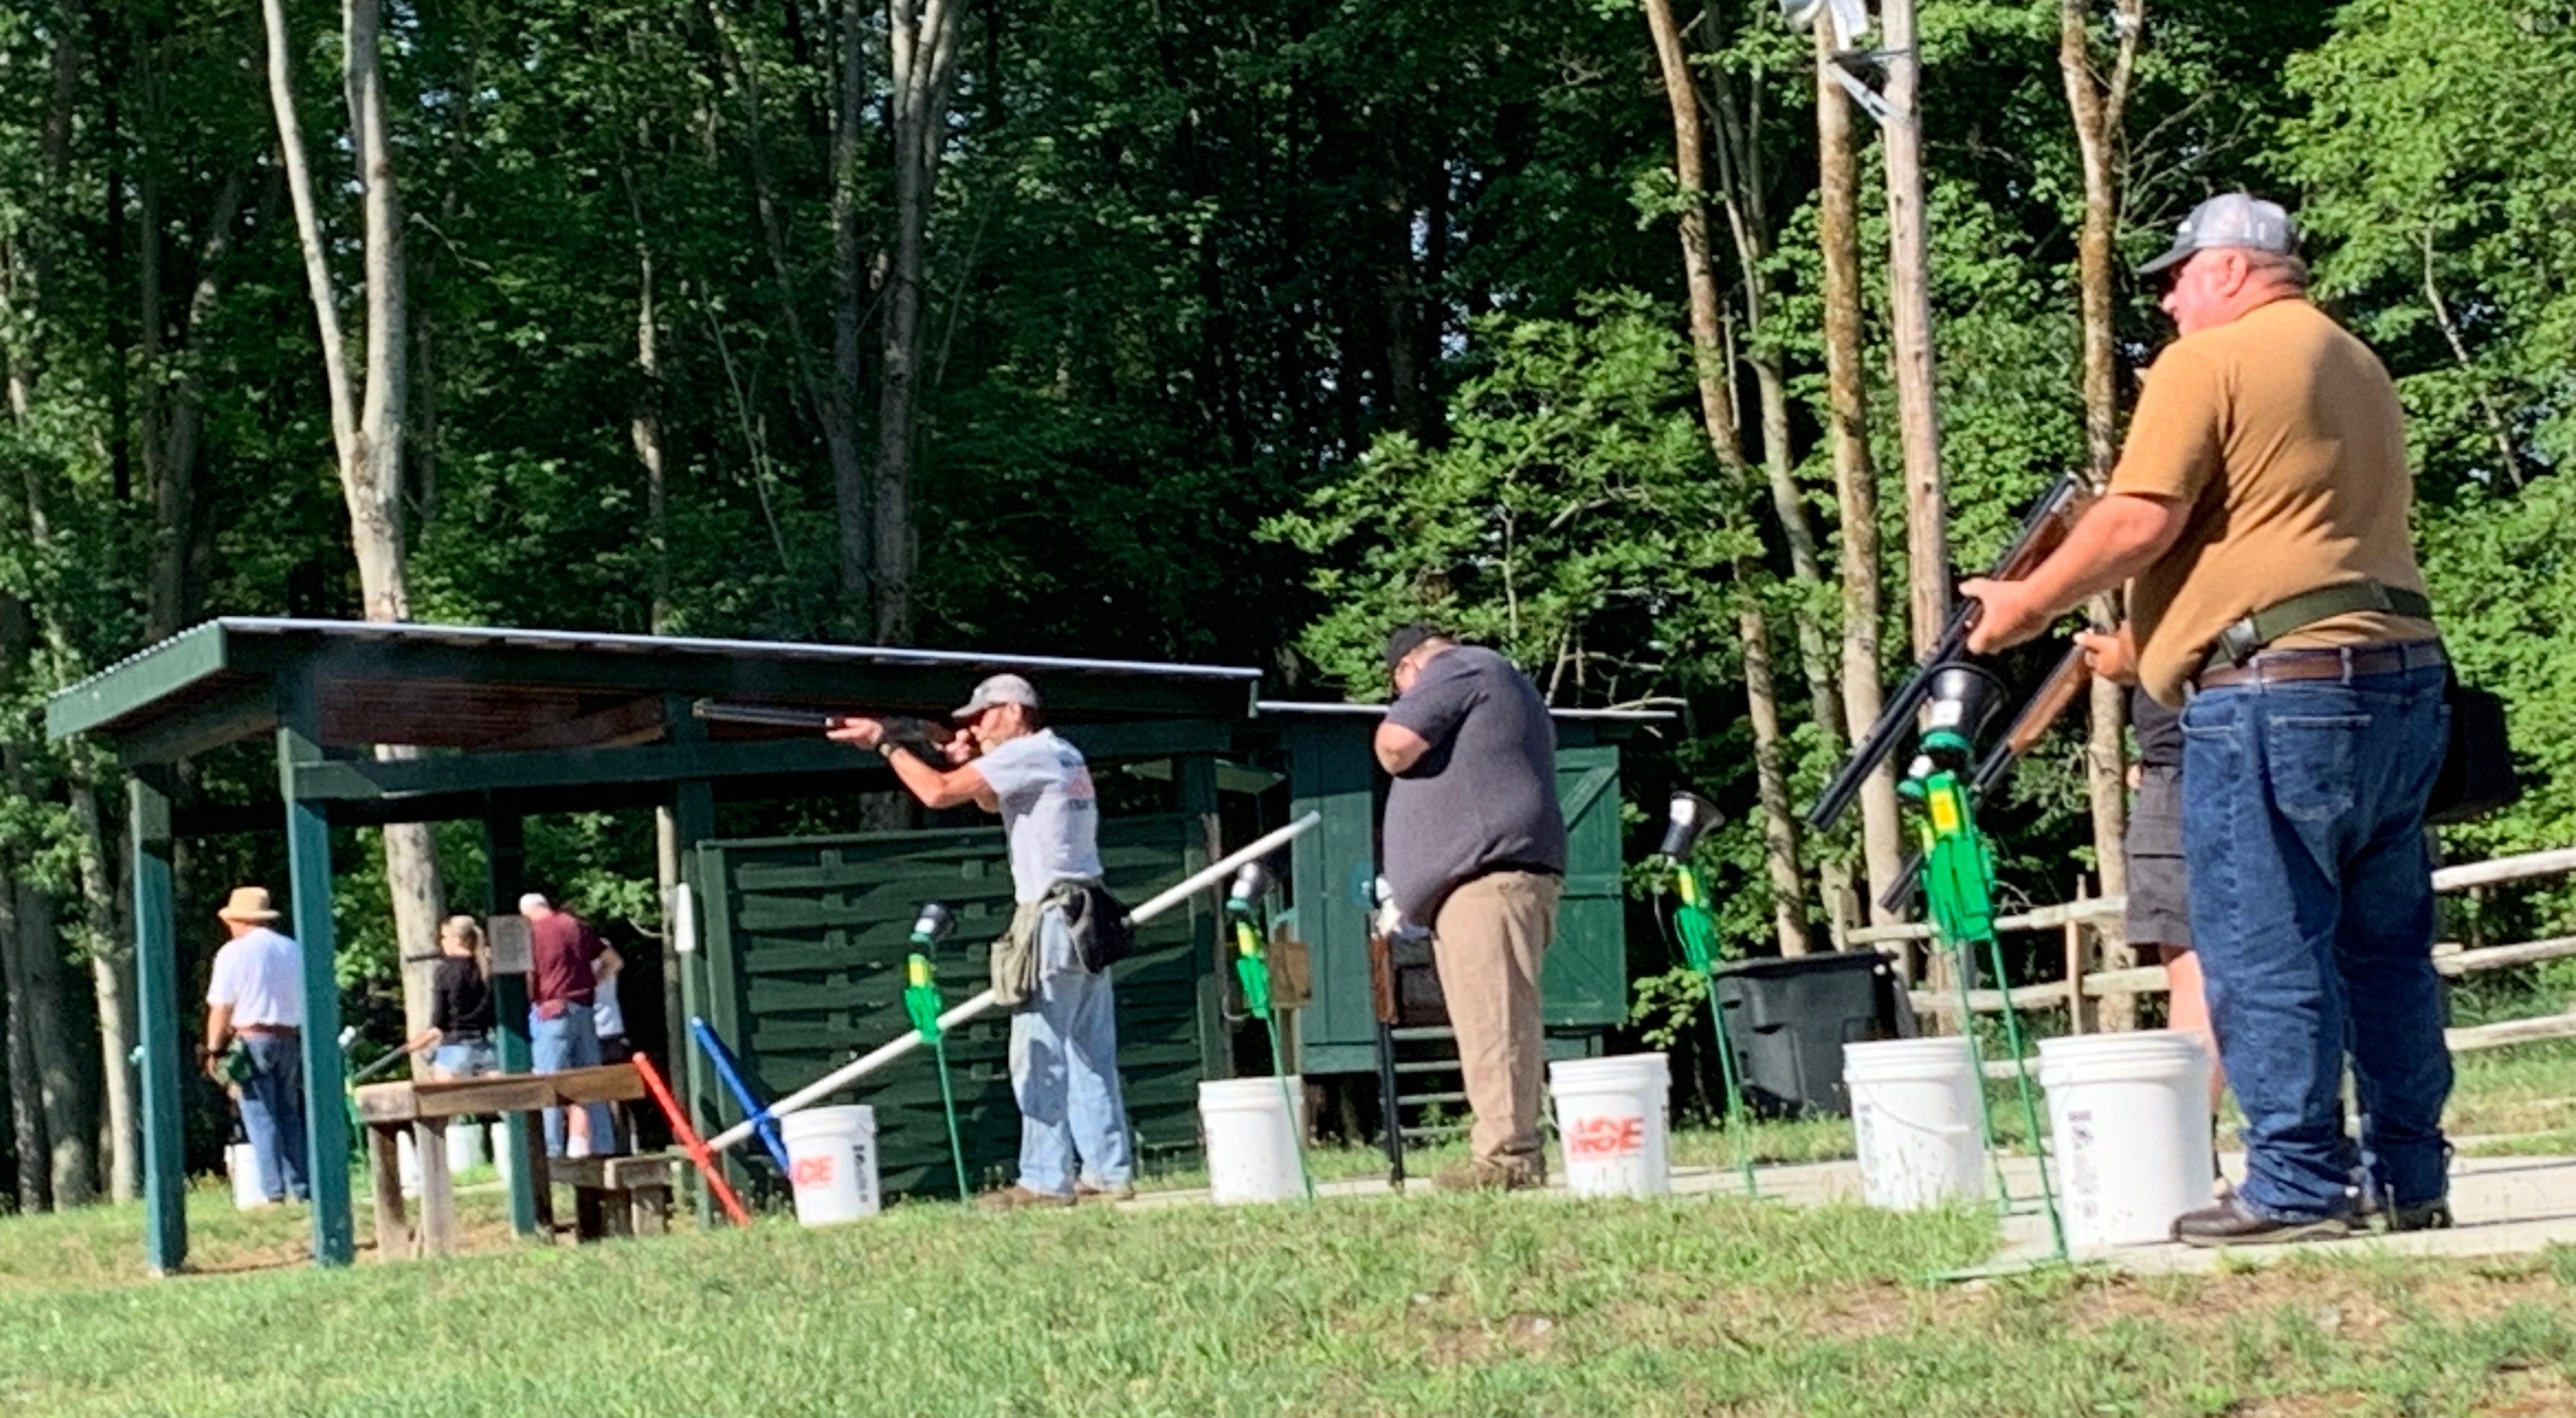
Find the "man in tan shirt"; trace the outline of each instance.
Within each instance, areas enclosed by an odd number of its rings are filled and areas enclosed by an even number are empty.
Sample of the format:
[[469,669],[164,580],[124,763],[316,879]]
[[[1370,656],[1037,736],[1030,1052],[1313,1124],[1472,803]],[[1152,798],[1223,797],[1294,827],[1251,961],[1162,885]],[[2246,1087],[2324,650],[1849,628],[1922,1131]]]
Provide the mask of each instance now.
[[2222,1059],[2246,1117],[2247,1178],[2232,1199],[2178,1219],[2175,1239],[2202,1245],[2254,1244],[2347,1234],[2356,1217],[2354,1152],[2344,1133],[2340,1088],[2348,1049],[2364,1108],[2360,1196],[2399,1230],[2449,1225],[2441,1112],[2452,1082],[2432,947],[2431,861],[2422,816],[2447,743],[2446,664],[2411,545],[2403,418],[2389,374],[2370,350],[2310,303],[2287,214],[2271,203],[2235,193],[2205,201],[2183,224],[2172,249],[2146,267],[2181,335],[2154,364],[2109,488],[2054,555],[2021,582],[1969,581],[1959,589],[1984,605],[1969,648],[1981,653],[2028,640],[2092,595],[2129,584],[2131,620],[2115,634],[2084,637],[2096,669],[2184,710],[2183,832],[2192,925]]

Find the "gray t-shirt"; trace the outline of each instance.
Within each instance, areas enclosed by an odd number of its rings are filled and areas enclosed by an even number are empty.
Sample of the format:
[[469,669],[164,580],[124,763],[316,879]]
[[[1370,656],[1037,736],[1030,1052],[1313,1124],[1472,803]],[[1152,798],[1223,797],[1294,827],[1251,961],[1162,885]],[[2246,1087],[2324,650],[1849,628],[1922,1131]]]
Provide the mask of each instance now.
[[1429,752],[1391,783],[1384,819],[1383,853],[1394,901],[1407,919],[1428,927],[1451,889],[1486,871],[1507,866],[1562,873],[1566,862],[1566,834],[1556,787],[1554,729],[1544,702],[1531,681],[1499,653],[1461,645],[1431,658],[1413,687],[1391,706],[1386,721],[1411,729],[1430,744]]
[[1057,881],[1100,878],[1102,870],[1096,844],[1098,813],[1094,783],[1081,753],[1049,729],[1004,742],[975,760],[975,765],[999,799],[1009,846],[1016,901],[1039,901]]

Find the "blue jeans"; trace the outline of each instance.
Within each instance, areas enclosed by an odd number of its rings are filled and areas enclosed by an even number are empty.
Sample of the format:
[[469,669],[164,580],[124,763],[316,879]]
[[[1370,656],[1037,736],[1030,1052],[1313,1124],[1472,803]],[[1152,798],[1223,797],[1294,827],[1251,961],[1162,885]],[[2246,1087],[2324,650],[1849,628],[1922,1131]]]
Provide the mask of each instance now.
[[250,1077],[240,1085],[239,1106],[245,1130],[254,1151],[264,1193],[271,1202],[307,1200],[309,1172],[300,1038],[292,1035],[246,1034],[240,1037],[251,1062]]
[[2443,669],[2432,667],[2360,678],[2227,686],[2198,694],[2185,709],[2184,836],[2190,883],[2190,921],[2222,1061],[2246,1119],[2247,1179],[2237,1195],[2255,1212],[2279,1220],[2343,1215],[2355,1162],[2342,1125],[2341,1083],[2348,1051],[2364,1112],[2361,1144],[2380,1197],[2409,1207],[2444,1197],[2446,1162],[2440,1119],[2452,1082],[2439,981],[2431,961],[2435,911],[2423,811],[2448,741]]
[[1118,1070],[1114,992],[1110,975],[1088,973],[1076,957],[1072,939],[1059,914],[1049,910],[1042,919],[1039,991],[1031,1005],[1013,1016],[1009,1058],[1014,1094],[1023,1116],[1019,1184],[1031,1191],[1056,1195],[1072,1193],[1077,1177],[1107,1191],[1133,1185],[1132,1153]]
[[[542,1019],[532,1006],[529,1025],[533,1070],[540,1074],[599,1065],[600,1057],[591,1006],[573,1003],[554,1019]],[[583,1105],[588,1115],[592,1152],[605,1153],[614,1150],[614,1123],[605,1104]],[[545,1109],[543,1124],[549,1158],[565,1156],[566,1126],[562,1108]]]
[[462,1042],[449,1042],[440,1044],[433,1054],[432,1065],[444,1077],[461,1080],[494,1074],[499,1071],[496,1051],[493,1041],[486,1037]]

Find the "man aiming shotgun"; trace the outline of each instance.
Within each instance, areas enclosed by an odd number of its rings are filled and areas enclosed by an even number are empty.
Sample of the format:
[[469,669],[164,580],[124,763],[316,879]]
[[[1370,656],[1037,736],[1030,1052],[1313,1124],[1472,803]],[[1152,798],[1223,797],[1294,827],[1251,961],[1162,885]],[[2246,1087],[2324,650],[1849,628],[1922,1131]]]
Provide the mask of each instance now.
[[983,680],[952,716],[966,731],[947,740],[943,766],[891,737],[887,721],[863,716],[839,717],[826,736],[880,754],[906,790],[928,808],[974,805],[1003,816],[1017,905],[1010,929],[992,948],[995,1002],[1014,1008],[1010,1054],[1013,1091],[1024,1117],[1019,1179],[984,1202],[998,1209],[1071,1205],[1084,1194],[1119,1199],[1133,1195],[1133,1164],[1116,1058],[1115,1001],[1108,966],[1124,952],[1126,912],[1103,890],[1096,838],[1099,813],[1093,781],[1081,752],[1046,727],[1040,695],[1025,678],[1002,673]]

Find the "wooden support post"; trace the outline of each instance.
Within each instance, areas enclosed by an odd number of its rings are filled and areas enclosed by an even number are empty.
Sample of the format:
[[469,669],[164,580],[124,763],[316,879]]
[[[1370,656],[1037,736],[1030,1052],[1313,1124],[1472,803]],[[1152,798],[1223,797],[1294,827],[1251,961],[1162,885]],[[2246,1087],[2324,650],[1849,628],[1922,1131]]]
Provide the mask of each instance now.
[[[2086,948],[2085,926],[2079,919],[2069,919],[2063,927],[2070,1035],[2081,1035],[2087,1032],[2087,999],[2083,989]],[[2088,895],[2084,877],[2078,876],[2075,886],[2075,897],[2080,901]]]
[[447,1130],[458,1123],[448,1118],[414,1122],[413,1133],[420,1180],[420,1219],[417,1253],[433,1257],[453,1256],[457,1244],[453,1183],[448,1167]]
[[322,805],[298,796],[299,769],[324,760],[316,735],[312,686],[306,683],[290,687],[282,697],[277,744],[281,796],[285,797],[292,923],[303,961],[304,1021],[301,1035],[308,1179],[315,1265],[341,1267],[354,1259],[354,1230],[349,1176],[352,1148],[345,1102],[345,1065],[338,1038],[341,1026],[332,899],[330,825]]
[[399,1140],[406,1128],[402,1124],[369,1126],[367,1136],[374,1227],[377,1253],[381,1260],[407,1259],[412,1255],[412,1237],[401,1192],[399,1170]]
[[178,993],[170,805],[166,793],[139,773],[128,785],[137,996],[140,1016],[142,1129],[147,1265],[153,1274],[174,1274],[184,1267],[187,1253],[181,1087],[183,1060],[195,1057],[182,1032]]
[[[532,1157],[542,1160],[541,1129],[535,1129],[541,1144],[530,1147],[531,1118],[522,1112],[505,1113],[502,1146],[516,1161],[508,1177],[509,1212],[514,1233],[524,1237],[540,1234],[543,1168],[528,1165]],[[514,814],[495,812],[484,819],[487,863],[487,914],[496,915],[514,911],[524,883],[524,836],[522,819]],[[504,1073],[523,1074],[532,1069],[532,1053],[527,1029],[528,1001],[525,975],[513,973],[494,976],[493,987],[499,1066]]]

